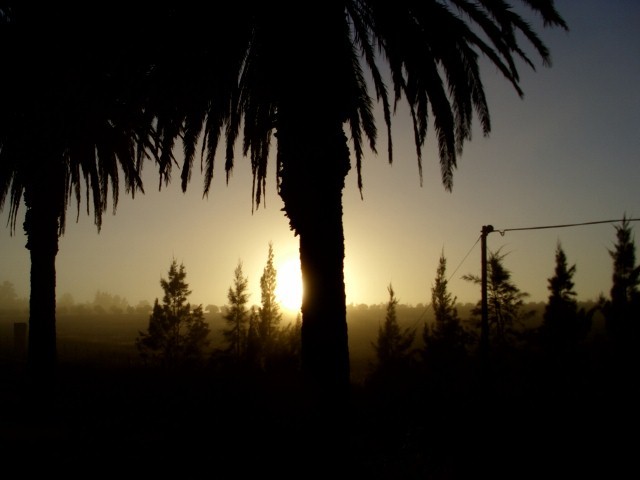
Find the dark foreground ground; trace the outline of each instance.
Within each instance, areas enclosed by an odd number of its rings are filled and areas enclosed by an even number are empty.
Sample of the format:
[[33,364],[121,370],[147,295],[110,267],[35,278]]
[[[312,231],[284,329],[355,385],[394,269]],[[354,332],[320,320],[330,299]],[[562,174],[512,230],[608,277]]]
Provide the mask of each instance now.
[[517,364],[503,364],[484,377],[476,367],[448,375],[409,372],[372,384],[354,384],[350,400],[343,410],[325,411],[303,392],[295,372],[266,375],[224,372],[208,368],[168,374],[133,365],[106,366],[94,363],[61,362],[56,381],[43,391],[29,380],[22,363],[4,362],[0,367],[0,454],[4,468],[28,477],[37,472],[75,478],[117,477],[122,478],[319,478],[392,479],[541,478],[635,478],[638,468],[638,370],[603,367],[600,363],[568,368],[540,368],[521,358]]

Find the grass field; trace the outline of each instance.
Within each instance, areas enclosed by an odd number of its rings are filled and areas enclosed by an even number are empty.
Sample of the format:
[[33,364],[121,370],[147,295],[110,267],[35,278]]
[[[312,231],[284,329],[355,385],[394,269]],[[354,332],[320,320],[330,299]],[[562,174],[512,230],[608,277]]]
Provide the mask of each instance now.
[[[3,316],[0,322],[0,449],[4,465],[27,475],[41,472],[76,477],[121,476],[199,478],[243,478],[262,476],[284,478],[430,479],[505,478],[575,478],[599,474],[607,478],[621,478],[635,465],[636,451],[629,436],[638,428],[637,368],[618,369],[597,349],[582,350],[571,364],[551,368],[529,353],[521,352],[498,364],[490,375],[482,374],[474,364],[447,376],[410,372],[374,385],[354,382],[350,401],[338,409],[326,409],[318,398],[310,398],[296,372],[253,373],[205,368],[168,372],[142,367],[133,343],[138,331],[146,329],[147,315],[59,316],[58,323],[59,366],[56,381],[44,387],[31,382],[13,336],[14,323],[27,322],[26,316]],[[353,330],[366,336],[353,351],[366,352],[367,341],[377,333],[378,321],[355,321]],[[211,318],[214,333],[221,325]],[[364,366],[367,358],[355,356]]]

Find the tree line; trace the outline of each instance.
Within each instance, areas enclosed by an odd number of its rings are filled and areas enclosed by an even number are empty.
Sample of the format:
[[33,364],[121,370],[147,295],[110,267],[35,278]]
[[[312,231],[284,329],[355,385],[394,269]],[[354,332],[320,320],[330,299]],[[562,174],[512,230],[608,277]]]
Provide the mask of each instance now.
[[[539,323],[531,324],[534,312],[525,301],[527,295],[513,281],[501,250],[490,252],[488,260],[488,308],[489,338],[493,358],[500,358],[517,349],[535,348],[554,361],[566,360],[579,350],[591,331],[595,314],[604,316],[606,334],[618,352],[630,351],[638,337],[638,320],[640,316],[640,266],[635,264],[635,244],[629,221],[625,219],[617,226],[615,248],[609,252],[613,262],[612,287],[608,298],[603,295],[591,306],[579,306],[573,280],[577,265],[570,265],[560,241],[556,246],[554,275],[547,279],[549,295]],[[286,365],[294,371],[300,366],[301,320],[299,315],[294,323],[281,326],[282,314],[275,294],[277,272],[273,263],[273,246],[270,242],[266,264],[260,279],[261,305],[248,307],[248,280],[242,269],[242,261],[238,262],[227,294],[228,304],[221,309],[225,326],[222,331],[223,345],[209,353],[209,326],[205,323],[202,305],[193,306],[186,301],[189,294],[185,266],[171,262],[168,279],[160,281],[164,292],[162,304],[156,299],[146,332],[141,332],[135,344],[144,360],[166,366],[210,362],[225,368],[255,368],[264,371]],[[369,367],[368,378],[392,378],[416,363],[439,369],[455,368],[477,358],[481,315],[481,301],[473,307],[468,318],[462,318],[458,312],[457,298],[449,291],[446,271],[447,259],[442,251],[431,292],[432,321],[423,321],[422,325],[406,326],[398,317],[398,300],[393,286],[389,283],[385,317],[370,348],[374,355]],[[477,275],[467,274],[462,278],[477,285],[481,281]]]
[[227,291],[228,304],[224,307],[222,316],[226,326],[222,329],[223,347],[216,347],[210,354],[210,327],[205,321],[202,305],[192,306],[187,300],[191,292],[186,281],[186,268],[174,259],[169,267],[168,278],[160,281],[164,294],[161,304],[156,297],[146,332],[140,331],[135,344],[144,362],[170,369],[187,365],[201,364],[206,360],[217,365],[232,368],[252,368],[263,370],[287,364],[296,370],[299,365],[301,342],[301,318],[299,313],[294,323],[282,325],[282,314],[276,297],[277,273],[274,264],[273,244],[269,243],[267,261],[260,279],[261,301],[259,306],[249,306],[248,279],[243,272],[243,263],[239,261],[234,271],[233,282]]
[[[511,279],[511,273],[505,266],[505,254],[499,250],[489,253],[487,272],[489,337],[494,356],[499,356],[517,348],[534,346],[555,360],[567,360],[578,350],[587,337],[592,327],[594,315],[599,312],[604,318],[606,334],[616,355],[630,356],[637,344],[640,321],[640,265],[635,265],[635,243],[629,221],[623,218],[622,224],[616,227],[616,248],[608,251],[613,261],[612,287],[608,298],[601,294],[597,302],[591,308],[579,307],[573,281],[576,265],[570,265],[560,241],[556,247],[554,275],[548,279],[549,294],[540,325],[531,326],[526,323],[534,314],[534,310],[527,310],[524,300],[528,294],[520,290]],[[423,327],[421,348],[415,349],[416,328],[400,328],[396,314],[397,301],[392,285],[388,286],[389,298],[384,324],[380,326],[377,339],[373,346],[377,355],[372,369],[377,376],[389,371],[397,373],[398,365],[406,366],[418,356],[428,364],[444,368],[448,365],[455,365],[469,355],[478,353],[481,301],[472,309],[472,316],[464,321],[459,317],[454,296],[448,291],[446,275],[446,257],[441,254],[435,282],[432,288],[431,304],[436,321]],[[480,285],[481,279],[476,275],[467,274],[462,278]]]
[[[534,340],[547,351],[557,356],[569,354],[590,332],[594,315],[598,313],[604,317],[607,334],[627,349],[637,334],[637,324],[640,313],[638,287],[640,280],[640,267],[635,265],[635,241],[629,221],[625,217],[617,228],[615,248],[608,251],[613,261],[612,285],[609,299],[602,294],[592,305],[579,307],[573,283],[576,265],[570,265],[560,241],[556,247],[554,276],[548,279],[549,298],[544,305],[541,325],[530,325],[535,312],[525,301],[528,295],[515,285],[505,264],[506,254],[499,249],[488,254],[488,314],[491,342],[495,352]],[[95,314],[150,313],[148,330],[135,341],[144,360],[168,364],[201,361],[210,344],[208,324],[204,320],[205,311],[202,305],[192,306],[188,301],[189,292],[186,280],[186,268],[173,260],[168,271],[168,278],[160,281],[164,296],[161,304],[157,298],[152,305],[145,301],[132,308],[123,297],[98,290],[92,304],[75,304],[70,294],[63,295],[58,303],[61,313]],[[301,319],[299,314],[293,324],[282,325],[282,314],[275,294],[277,274],[274,264],[273,244],[269,243],[266,263],[260,281],[261,305],[249,305],[248,279],[244,274],[242,261],[238,262],[227,295],[228,302],[220,311],[226,326],[222,332],[225,345],[214,349],[215,360],[227,364],[259,366],[264,369],[279,361],[294,364],[299,363]],[[376,360],[371,370],[385,370],[387,365],[414,359],[418,353],[431,362],[452,362],[451,356],[460,357],[473,353],[478,342],[481,310],[479,301],[463,319],[459,314],[457,299],[448,289],[446,274],[446,258],[442,252],[431,293],[432,320],[423,322],[422,331],[416,325],[402,328],[397,316],[398,300],[392,284],[388,286],[389,298],[384,322],[379,328],[377,339],[370,346]],[[0,309],[9,312],[28,308],[27,300],[18,298],[11,282],[5,281],[0,286]],[[468,274],[462,278],[479,285],[481,280],[478,275]]]

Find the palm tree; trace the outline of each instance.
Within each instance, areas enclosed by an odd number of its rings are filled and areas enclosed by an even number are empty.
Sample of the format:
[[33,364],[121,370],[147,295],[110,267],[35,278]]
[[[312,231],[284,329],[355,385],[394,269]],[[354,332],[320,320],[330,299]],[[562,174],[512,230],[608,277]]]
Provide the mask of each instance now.
[[[208,194],[214,171],[214,157],[220,142],[224,142],[227,180],[234,166],[234,146],[241,136],[243,154],[249,156],[253,173],[254,208],[259,206],[264,193],[273,135],[277,141],[276,170],[277,188],[292,230],[298,238],[304,289],[302,305],[302,366],[306,379],[321,392],[348,393],[350,375],[343,266],[345,249],[342,216],[342,194],[346,176],[351,168],[350,147],[354,154],[358,185],[362,188],[361,167],[365,142],[376,153],[377,130],[373,113],[374,97],[382,105],[388,138],[387,157],[392,163],[391,118],[398,101],[406,100],[414,127],[418,172],[421,176],[422,151],[430,122],[433,126],[438,143],[443,186],[451,190],[453,173],[465,142],[471,138],[472,116],[477,115],[484,135],[490,133],[490,118],[479,68],[480,55],[486,57],[510,82],[521,95],[516,59],[535,67],[520,43],[526,42],[547,66],[550,62],[550,52],[530,25],[507,2],[455,0],[431,0],[415,1],[347,0],[340,2],[298,2],[294,11],[289,1],[217,3],[212,12],[185,12],[190,35],[205,30],[204,43],[189,43],[189,55],[198,60],[177,75],[171,75],[172,65],[156,69],[157,78],[178,79],[178,87],[158,98],[158,131],[166,153],[161,171],[168,182],[174,161],[169,154],[176,140],[181,137],[185,158],[181,173],[183,190],[189,181],[197,148],[201,144],[201,165],[205,171],[204,195]],[[550,0],[521,2],[550,26],[568,28]]]
[[[143,159],[149,155],[145,142],[151,135],[151,121],[141,104],[129,100],[143,98],[140,91],[143,68],[137,68],[132,56],[126,56],[130,38],[105,39],[114,32],[108,31],[119,19],[116,12],[109,18],[110,9],[101,3],[82,9],[71,3],[44,3],[17,2],[15,6],[0,9],[0,40],[3,52],[2,105],[0,112],[0,208],[8,203],[10,231],[14,235],[22,201],[26,209],[23,226],[31,261],[28,365],[35,375],[51,378],[57,361],[56,342],[56,278],[55,261],[58,250],[58,239],[64,233],[67,207],[75,198],[79,215],[82,196],[86,197],[88,215],[92,203],[94,223],[100,232],[103,214],[109,206],[109,198],[115,213],[122,176],[126,191],[132,194],[143,189],[139,174]],[[106,21],[109,28],[98,27]]]

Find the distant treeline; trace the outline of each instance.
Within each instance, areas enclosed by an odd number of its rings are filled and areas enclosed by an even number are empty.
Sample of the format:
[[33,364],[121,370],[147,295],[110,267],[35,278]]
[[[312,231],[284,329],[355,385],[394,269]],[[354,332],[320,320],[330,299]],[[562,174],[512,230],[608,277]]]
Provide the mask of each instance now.
[[[66,293],[60,296],[57,301],[57,311],[58,315],[73,314],[85,315],[100,314],[150,314],[152,310],[152,304],[144,299],[131,306],[127,299],[119,295],[101,291],[97,291],[92,302],[76,302],[70,293]],[[29,308],[29,298],[20,298],[16,295],[13,283],[5,280],[0,286],[0,315],[17,314],[28,314]],[[410,323],[419,319],[428,321],[433,319],[433,312],[429,305],[419,303],[415,305],[407,304],[398,304],[399,322]],[[384,320],[386,309],[386,303],[377,304],[347,304],[347,311],[350,318],[357,319],[366,314]],[[476,304],[470,303],[457,303],[456,306],[462,318],[468,318]],[[221,314],[227,306],[220,306],[213,304],[209,304],[204,307],[204,312],[210,314]],[[544,309],[545,302],[529,302],[525,308],[540,311]],[[595,305],[594,301],[578,302],[586,308]],[[289,315],[293,320],[296,315]]]

